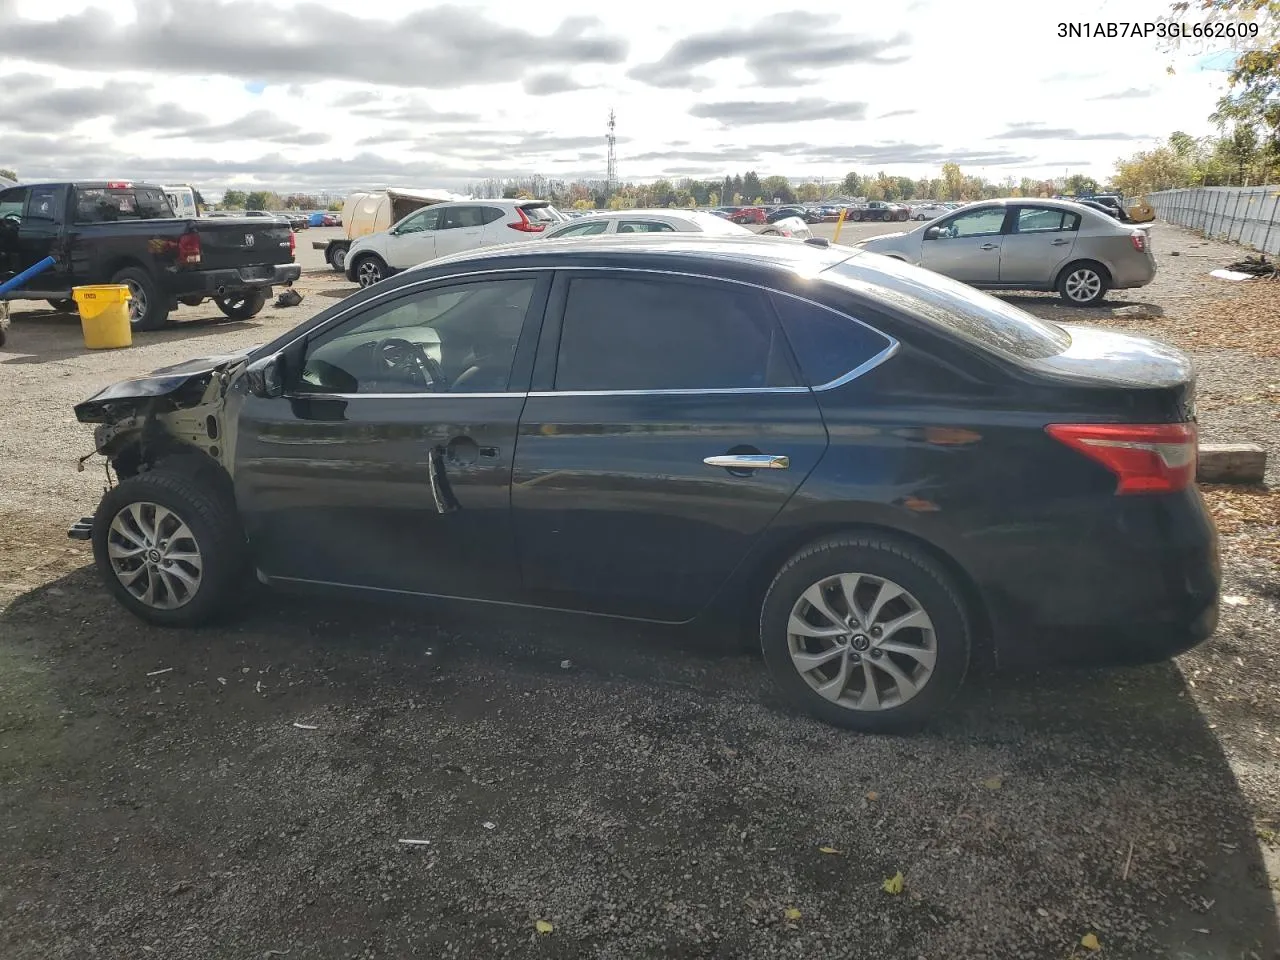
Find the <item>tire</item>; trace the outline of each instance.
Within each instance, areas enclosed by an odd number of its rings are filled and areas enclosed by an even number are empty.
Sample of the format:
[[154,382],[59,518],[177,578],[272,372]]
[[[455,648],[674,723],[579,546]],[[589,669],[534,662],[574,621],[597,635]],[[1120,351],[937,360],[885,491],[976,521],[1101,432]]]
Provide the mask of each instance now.
[[374,254],[361,254],[352,266],[358,284],[362,287],[369,287],[387,277],[387,266],[381,258]]
[[336,244],[331,244],[326,250],[326,260],[332,269],[342,273],[345,269],[345,263],[348,249],[344,246]]
[[233,320],[245,321],[254,318],[265,306],[267,294],[262,288],[256,288],[238,295],[213,298],[215,303],[224,315]]
[[[125,479],[105,494],[95,514],[92,539],[96,565],[106,587],[126,609],[144,621],[169,627],[193,627],[211,622],[235,608],[247,565],[247,551],[240,521],[231,495],[215,480],[217,467],[210,460],[208,469],[183,463],[156,468]],[[138,575],[159,584],[148,603],[144,580],[134,588],[144,592],[140,598],[123,581],[139,569],[132,557],[116,559],[123,566],[120,574],[113,565],[112,547],[134,549],[130,544],[147,542],[139,526],[130,523],[130,516],[141,516],[144,522],[154,522],[157,507],[164,509],[184,527],[176,527],[170,519],[161,520],[161,533],[185,532],[191,535],[170,540],[166,549],[152,540],[148,555],[162,558],[165,550],[196,557],[199,562],[171,559],[167,569],[155,564]],[[194,589],[185,583],[194,577]],[[176,605],[163,606],[166,598]]]
[[73,299],[48,299],[47,302],[53,310],[60,312],[74,312],[78,311],[78,307]]
[[205,298],[201,296],[186,296],[182,297],[179,297],[179,303],[189,306],[198,306],[203,303]]
[[167,322],[170,310],[168,298],[162,298],[157,285],[151,275],[141,268],[130,267],[119,271],[111,278],[110,283],[127,285],[130,290],[130,319],[132,328],[136,331],[147,331],[159,329]]
[[1069,305],[1083,307],[1096,305],[1103,300],[1109,288],[1110,278],[1105,268],[1098,264],[1090,261],[1078,261],[1067,266],[1060,275],[1057,286],[1060,297]]
[[[776,684],[792,705],[826,722],[865,732],[888,732],[917,727],[940,714],[962,686],[969,665],[972,635],[967,609],[952,578],[933,558],[913,546],[878,535],[841,535],[820,540],[802,549],[781,568],[765,596],[760,622],[761,650]],[[845,574],[861,574],[854,597],[864,614],[870,611],[878,590],[888,583],[904,592],[883,604],[874,625],[862,633],[852,626],[844,637],[804,638],[796,634],[798,653],[836,653],[804,675],[792,659],[792,624],[800,618],[815,626],[829,621],[801,598],[814,587]],[[889,637],[876,638],[874,629],[912,611],[924,613],[926,629],[908,624],[899,628],[898,649],[887,653],[877,647]],[[843,669],[844,682],[834,693],[842,703],[821,694],[811,685],[841,679]],[[905,699],[895,703],[904,692],[890,671],[923,683]],[[827,607],[838,616],[847,609],[840,593]],[[867,677],[875,677],[875,698],[868,700]],[[912,645],[923,654],[918,659],[900,650]],[[930,652],[935,660],[930,673],[924,669]]]

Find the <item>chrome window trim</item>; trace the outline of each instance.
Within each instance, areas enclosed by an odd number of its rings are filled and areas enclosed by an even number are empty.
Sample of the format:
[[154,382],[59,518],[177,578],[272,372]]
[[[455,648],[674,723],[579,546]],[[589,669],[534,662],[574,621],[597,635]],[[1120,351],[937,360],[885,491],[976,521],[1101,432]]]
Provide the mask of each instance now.
[[[302,393],[289,395],[296,397],[321,397],[329,399],[378,398],[472,397],[487,398],[522,396],[542,398],[564,396],[660,396],[737,395],[820,392],[836,389],[868,373],[894,356],[900,347],[898,340],[862,320],[823,304],[789,292],[743,280],[667,269],[605,266],[557,266],[536,265],[523,267],[507,267],[453,274],[424,279],[395,288],[336,314],[324,324],[324,328],[339,323],[353,311],[373,307],[383,301],[419,288],[449,281],[548,271],[611,272],[650,274],[730,283],[793,299],[827,311],[870,330],[886,340],[888,346],[865,362],[835,379],[823,384],[811,386],[725,388],[696,388],[645,390],[541,391],[492,393],[446,393],[344,394],[332,393],[320,394]],[[309,336],[316,327],[281,346],[277,352],[283,351]]]
[[366,393],[316,393],[302,392],[287,394],[288,398],[297,400],[310,399],[333,400],[369,399],[392,399],[409,398],[418,399],[431,397],[438,398],[484,398],[488,399],[503,398],[523,398],[529,396],[525,391],[509,392],[452,393],[428,392]]

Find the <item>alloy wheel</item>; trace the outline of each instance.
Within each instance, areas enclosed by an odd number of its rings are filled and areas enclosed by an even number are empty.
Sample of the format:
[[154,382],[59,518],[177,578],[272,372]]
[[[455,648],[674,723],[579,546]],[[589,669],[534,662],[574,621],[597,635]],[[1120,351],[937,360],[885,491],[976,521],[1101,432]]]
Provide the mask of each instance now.
[[822,697],[842,707],[859,711],[878,711],[899,707],[920,692],[931,679],[937,657],[937,643],[933,623],[925,609],[913,595],[891,580],[864,573],[845,573],[823,578],[804,591],[793,606],[788,622],[788,647],[793,665],[808,685]]
[[130,280],[125,282],[130,294],[129,309],[130,324],[138,324],[147,313],[148,303],[146,292],[136,281]]
[[202,554],[192,531],[179,515],[168,508],[152,502],[134,502],[122,508],[111,521],[107,537],[107,554],[114,574],[125,589],[140,602],[155,609],[170,610],[182,607],[194,597],[200,586],[204,567]]
[[378,282],[382,279],[382,273],[381,269],[376,261],[372,259],[366,259],[357,265],[357,279],[361,287],[368,287]]
[[1090,268],[1078,268],[1071,272],[1065,280],[1064,287],[1068,297],[1075,302],[1086,303],[1094,299],[1100,294],[1103,284],[1102,279],[1096,271]]

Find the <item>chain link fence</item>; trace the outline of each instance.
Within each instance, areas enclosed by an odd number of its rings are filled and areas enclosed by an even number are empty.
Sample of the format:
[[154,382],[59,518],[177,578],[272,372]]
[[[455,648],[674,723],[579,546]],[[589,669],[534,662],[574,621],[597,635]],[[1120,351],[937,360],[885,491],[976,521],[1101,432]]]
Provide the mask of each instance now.
[[1280,185],[1253,187],[1209,187],[1163,191],[1147,195],[1147,200],[1160,219],[1204,233],[1209,238],[1235,242],[1272,255],[1280,255]]

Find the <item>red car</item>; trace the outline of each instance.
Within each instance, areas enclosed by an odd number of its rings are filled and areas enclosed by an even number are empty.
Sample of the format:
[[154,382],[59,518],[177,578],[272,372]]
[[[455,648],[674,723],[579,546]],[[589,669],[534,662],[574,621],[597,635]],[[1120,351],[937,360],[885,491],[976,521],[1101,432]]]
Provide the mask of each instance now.
[[742,224],[762,224],[766,222],[767,212],[764,208],[760,207],[751,206],[741,208],[730,216],[731,222]]

